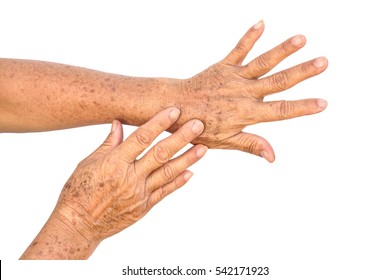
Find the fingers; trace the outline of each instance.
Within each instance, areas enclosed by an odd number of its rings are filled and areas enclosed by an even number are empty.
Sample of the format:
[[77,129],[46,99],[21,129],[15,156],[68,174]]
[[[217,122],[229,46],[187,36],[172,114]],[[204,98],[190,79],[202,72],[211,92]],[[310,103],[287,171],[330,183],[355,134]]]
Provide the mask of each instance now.
[[109,153],[112,150],[123,142],[123,130],[122,125],[118,120],[114,120],[111,127],[111,131],[110,133],[102,145],[95,150],[95,152],[90,156],[95,155],[100,155]]
[[250,28],[246,33],[241,39],[236,46],[223,61],[224,62],[228,64],[235,65],[241,65],[241,64],[258,39],[259,39],[262,34],[264,30],[264,22],[261,20],[260,22]]
[[223,148],[237,150],[260,156],[266,159],[267,161],[272,162],[275,160],[275,155],[272,147],[267,140],[261,137],[256,135],[243,132],[240,133],[226,140],[224,144]]
[[203,157],[207,151],[207,147],[202,145],[198,145],[193,147],[180,156],[170,161],[165,164],[160,168],[155,171],[147,178],[146,187],[147,190],[155,190],[166,182],[170,182],[174,180],[178,176]]
[[191,177],[192,177],[193,173],[189,171],[186,171],[181,174],[175,178],[175,180],[165,185],[164,186],[153,191],[149,197],[148,203],[148,207],[150,208],[154,206],[158,203],[164,198],[184,185],[188,182]]
[[287,40],[278,46],[263,54],[258,57],[242,68],[242,72],[245,77],[253,79],[257,79],[267,73],[283,60],[301,48],[305,45],[306,41],[305,37],[302,35],[298,35]]
[[137,169],[142,169],[148,174],[152,172],[167,162],[181,149],[188,144],[203,132],[204,126],[202,122],[198,120],[191,120],[185,124],[179,129],[169,137],[161,141],[154,146],[137,162]]
[[266,77],[254,82],[250,87],[253,87],[248,89],[250,92],[254,92],[254,96],[258,98],[264,97],[271,94],[283,91],[294,86],[296,84],[321,73],[326,69],[328,65],[328,61],[325,57],[321,57],[314,60],[309,61],[285,70]]
[[327,101],[320,99],[303,99],[305,100],[289,101],[276,101],[261,103],[260,105],[261,115],[259,115],[258,122],[263,122],[283,120],[302,116],[307,115],[318,113],[324,110],[327,106]]
[[146,148],[150,146],[155,139],[164,131],[166,130],[178,119],[180,114],[180,110],[176,108],[167,108],[159,113],[145,124],[141,126],[128,137],[122,144],[119,148],[119,152],[129,163],[134,161]]

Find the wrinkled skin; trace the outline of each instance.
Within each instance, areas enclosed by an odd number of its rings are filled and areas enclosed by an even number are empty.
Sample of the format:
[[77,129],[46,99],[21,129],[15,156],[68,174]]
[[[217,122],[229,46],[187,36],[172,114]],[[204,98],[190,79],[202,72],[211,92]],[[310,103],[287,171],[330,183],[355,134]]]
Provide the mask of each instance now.
[[306,79],[322,73],[327,67],[327,60],[323,57],[303,63],[268,76],[269,71],[289,56],[303,47],[306,40],[304,36],[296,35],[246,64],[242,62],[264,31],[264,23],[260,22],[249,29],[236,46],[224,59],[191,78],[187,79],[131,77],[113,74],[62,64],[26,60],[0,59],[0,132],[11,132],[45,131],[105,123],[109,123],[116,119],[130,125],[140,126],[149,120],[164,108],[173,107],[179,108],[182,113],[178,122],[169,130],[173,132],[191,119],[200,119],[205,125],[205,132],[192,143],[202,143],[210,148],[218,148],[238,150],[262,156],[272,162],[275,158],[272,147],[266,140],[258,136],[242,132],[246,126],[263,122],[282,120],[321,112],[326,106],[326,101],[319,99],[309,99],[293,101],[281,101],[267,102],[268,95],[283,91]]
[[[91,226],[91,231],[88,235],[101,240],[119,232],[142,218],[149,210],[166,196],[184,184],[189,178],[190,173],[186,169],[197,161],[205,153],[206,148],[201,145],[191,148],[188,152],[174,160],[169,161],[177,152],[202,132],[204,124],[194,120],[187,123],[168,138],[155,146],[141,158],[137,160],[138,156],[150,145],[155,138],[173,123],[169,118],[161,118],[163,114],[167,115],[165,110],[130,136],[126,141],[121,144],[121,131],[108,137],[108,141],[90,156],[80,163],[64,187],[58,202],[58,208],[63,207],[84,217],[84,223]],[[195,122],[198,126],[198,131],[190,130]]]
[[[246,126],[263,122],[282,120],[322,112],[326,107],[326,101],[319,99],[309,99],[293,101],[265,101],[266,96],[285,90],[306,79],[323,72],[327,66],[327,59],[321,58],[309,61],[269,76],[264,76],[284,59],[304,46],[305,38],[301,35],[291,38],[245,65],[241,65],[246,56],[263,32],[264,26],[261,22],[249,30],[226,58],[197,75],[187,80],[176,80],[175,89],[167,99],[158,104],[147,104],[153,109],[173,105],[181,109],[180,119],[178,110],[170,108],[165,110],[143,125],[124,141],[122,127],[118,121],[114,121],[112,131],[102,146],[80,163],[64,187],[54,211],[44,227],[23,255],[25,259],[51,258],[68,259],[80,259],[87,258],[102,240],[119,232],[142,218],[152,207],[166,196],[184,185],[193,174],[186,169],[205,155],[206,147],[239,150],[262,156],[271,162],[275,159],[272,147],[266,140],[259,136],[242,132]],[[164,129],[174,132],[171,136],[155,145],[142,158],[138,157]],[[180,149],[190,142],[197,145],[175,159],[171,159]],[[83,108],[79,113],[69,112],[71,117],[94,111]],[[141,96],[154,91],[147,87]],[[75,123],[70,122],[60,127],[72,127]],[[95,80],[100,82],[102,74],[96,74]],[[124,84],[125,80],[119,79],[117,86]],[[142,108],[144,115],[148,117],[147,108]],[[143,118],[133,118],[135,124]],[[105,112],[99,109],[99,116]],[[64,111],[54,110],[59,112],[64,116]],[[92,99],[92,104],[99,104]],[[111,115],[107,111],[107,119]],[[38,112],[46,110],[33,110]]]
[[180,111],[175,108],[168,108],[161,112],[152,119],[138,129],[124,141],[121,122],[114,121],[111,133],[103,144],[94,152],[80,163],[65,185],[62,191],[54,211],[46,224],[23,255],[21,259],[87,259],[102,240],[119,232],[133,224],[143,217],[150,209],[168,195],[184,185],[191,178],[192,173],[186,169],[203,157],[207,150],[206,146],[200,145],[194,146],[182,154],[172,159],[174,155],[201,134],[205,126],[198,120],[192,120],[186,123],[172,135],[156,144],[141,157],[141,153],[152,144],[153,140],[172,125],[178,119]]
[[282,101],[265,102],[264,98],[268,95],[283,91],[304,80],[319,74],[327,68],[327,58],[321,57],[268,76],[264,76],[284,59],[304,46],[306,41],[304,36],[298,35],[287,40],[278,46],[254,59],[246,65],[241,64],[255,43],[260,37],[264,29],[264,22],[260,22],[249,30],[226,58],[193,77],[182,81],[183,95],[174,103],[183,110],[181,118],[174,128],[178,127],[186,120],[197,116],[205,125],[205,131],[192,143],[201,143],[211,148],[233,149],[247,152],[265,157],[270,163],[276,158],[271,145],[263,138],[255,135],[242,132],[246,126],[263,122],[282,120],[321,112],[327,105],[326,101],[319,99],[310,99],[291,101]]

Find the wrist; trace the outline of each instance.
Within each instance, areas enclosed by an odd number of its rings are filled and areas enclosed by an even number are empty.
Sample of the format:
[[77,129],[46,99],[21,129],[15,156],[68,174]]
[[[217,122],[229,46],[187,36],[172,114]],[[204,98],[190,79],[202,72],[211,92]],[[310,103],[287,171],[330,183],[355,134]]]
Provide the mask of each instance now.
[[139,126],[143,124],[149,120],[159,112],[164,109],[171,106],[180,107],[184,86],[183,80],[179,79],[163,78],[148,78],[124,77],[120,88],[120,92],[117,96],[117,99],[113,102],[112,111],[112,117],[119,120],[125,124]]
[[57,231],[61,231],[62,243],[57,245],[62,245],[63,250],[67,253],[65,259],[87,259],[93,252],[99,244],[100,240],[93,235],[91,231],[91,227],[86,224],[83,220],[75,217],[70,220],[66,217],[59,214],[53,214],[52,221],[55,226],[54,227]]
[[49,220],[53,220],[57,227],[61,227],[64,233],[78,244],[92,246],[96,243],[96,246],[101,242],[103,238],[101,237],[97,227],[97,222],[93,219],[91,215],[78,206],[73,207],[68,205],[63,204],[57,206],[53,212]]
[[77,218],[69,219],[69,216],[55,210],[50,217],[40,232],[27,249],[22,256],[21,259],[53,259],[63,260],[68,259],[77,260],[87,259],[94,251],[100,242],[89,233],[88,226],[84,224],[84,222]]

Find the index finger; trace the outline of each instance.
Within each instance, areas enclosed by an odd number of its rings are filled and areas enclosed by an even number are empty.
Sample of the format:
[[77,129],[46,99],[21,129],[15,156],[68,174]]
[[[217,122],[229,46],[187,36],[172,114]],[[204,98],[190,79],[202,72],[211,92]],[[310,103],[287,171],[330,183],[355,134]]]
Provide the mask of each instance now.
[[236,46],[228,55],[223,61],[229,64],[236,65],[241,65],[241,64],[244,60],[256,42],[260,37],[262,34],[264,30],[264,23],[262,19],[261,21],[256,24],[249,29],[246,33],[240,40]]
[[152,143],[159,135],[170,127],[178,119],[180,114],[180,110],[176,108],[172,107],[164,110],[159,113],[150,120],[141,126],[130,135],[118,148],[123,157],[129,161],[127,162],[133,162],[145,149],[149,147]]

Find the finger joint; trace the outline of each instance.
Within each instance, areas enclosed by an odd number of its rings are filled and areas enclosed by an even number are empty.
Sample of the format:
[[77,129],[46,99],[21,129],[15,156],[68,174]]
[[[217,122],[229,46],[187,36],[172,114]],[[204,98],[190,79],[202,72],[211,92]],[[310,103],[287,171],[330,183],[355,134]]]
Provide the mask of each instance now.
[[170,164],[166,164],[163,166],[163,170],[165,178],[165,179],[167,182],[171,182],[175,177],[175,172],[173,168]]
[[152,138],[151,133],[149,130],[142,127],[141,127],[135,131],[135,134],[137,142],[144,147],[146,147],[150,145],[152,141]]
[[271,68],[270,60],[268,56],[269,55],[264,54],[260,56],[255,60],[256,64],[257,67],[263,70],[269,71]]
[[277,90],[282,91],[287,89],[288,87],[289,76],[288,75],[284,70],[283,72],[275,73],[275,74],[271,76],[271,80],[272,86],[273,87]]
[[293,106],[292,102],[286,101],[281,101],[280,104],[279,108],[279,112],[281,119],[285,119],[289,118],[293,110]]
[[168,161],[170,157],[170,153],[168,149],[160,146],[161,145],[156,145],[153,149],[153,156],[155,161],[159,164],[163,164],[167,162],[169,162]]
[[179,137],[180,141],[180,142],[184,144],[184,143],[187,144],[190,142],[190,138],[189,140],[188,138],[183,132],[179,130],[179,131],[176,132],[178,137]]

